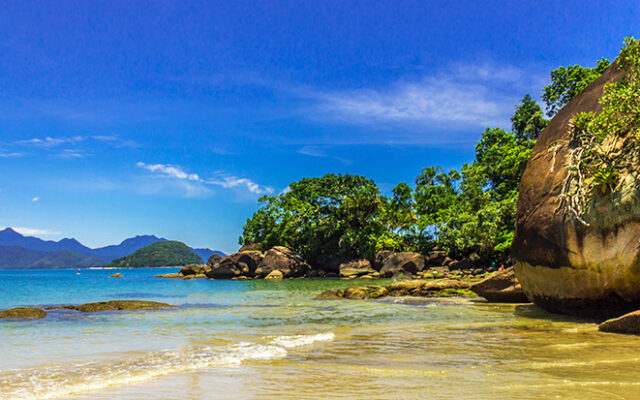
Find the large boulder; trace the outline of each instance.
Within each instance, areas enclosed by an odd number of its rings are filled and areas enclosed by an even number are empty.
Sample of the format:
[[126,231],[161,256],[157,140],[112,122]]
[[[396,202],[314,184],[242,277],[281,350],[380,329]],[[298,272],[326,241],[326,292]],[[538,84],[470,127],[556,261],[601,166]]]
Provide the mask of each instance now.
[[46,317],[47,313],[43,310],[39,308],[23,307],[14,308],[0,311],[0,319],[14,319],[19,320],[38,319]]
[[[618,176],[619,185],[598,203],[593,202],[588,215],[577,215],[567,192],[575,183],[573,162],[578,144],[573,138],[570,120],[577,114],[583,112],[598,112],[602,110],[601,98],[606,84],[620,80],[626,73],[614,64],[556,114],[538,139],[521,179],[515,233],[512,248],[515,272],[528,298],[549,311],[592,317],[616,316],[640,308],[640,209],[638,201],[637,162],[629,164],[636,169]],[[619,143],[625,143],[626,137],[618,137]],[[627,137],[638,134],[632,131]]]
[[219,264],[223,257],[218,254],[215,253],[211,255],[207,261],[206,265],[212,269],[215,264]]
[[241,253],[235,253],[231,255],[223,257],[219,262],[209,265],[210,269],[204,272],[207,277],[213,279],[227,279],[236,278],[241,276],[250,277],[254,277],[259,264],[263,259],[262,253],[255,251],[246,251]]
[[310,267],[305,261],[302,256],[283,246],[276,246],[264,253],[264,257],[259,264],[254,274],[259,277],[265,277],[275,270],[278,270],[282,272],[284,278],[295,277],[302,277],[310,271]]
[[183,266],[179,272],[179,273],[184,276],[195,275],[200,275],[205,273],[206,266],[204,265],[191,264],[184,267]]
[[425,258],[421,254],[413,252],[402,252],[398,253],[395,253],[385,259],[383,266],[380,270],[381,277],[391,277],[400,274],[407,274],[412,275],[424,269],[425,265]]
[[348,262],[342,263],[339,268],[340,276],[346,278],[354,278],[362,276],[376,273],[371,264],[369,260],[363,259],[357,260],[352,260]]
[[513,267],[510,267],[502,272],[498,272],[477,283],[474,284],[468,289],[491,302],[502,303],[527,303],[529,301],[520,284],[517,280]]

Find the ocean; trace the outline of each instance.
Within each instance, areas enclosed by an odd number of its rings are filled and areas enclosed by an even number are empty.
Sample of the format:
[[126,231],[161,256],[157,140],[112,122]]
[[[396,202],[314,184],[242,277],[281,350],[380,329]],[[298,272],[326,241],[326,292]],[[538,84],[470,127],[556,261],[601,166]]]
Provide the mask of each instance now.
[[[449,299],[388,298],[377,300],[312,300],[322,290],[359,284],[353,281],[302,279],[275,281],[237,281],[181,280],[154,278],[155,274],[178,272],[174,269],[71,270],[0,270],[0,309],[22,306],[77,304],[96,301],[124,299],[153,300],[177,305],[175,309],[150,311],[83,313],[66,310],[49,311],[49,316],[37,321],[0,321],[0,399],[480,399],[640,399],[640,336],[599,333],[594,322],[549,314],[533,306],[488,304],[480,298]],[[124,278],[107,278],[115,272],[123,273]]]

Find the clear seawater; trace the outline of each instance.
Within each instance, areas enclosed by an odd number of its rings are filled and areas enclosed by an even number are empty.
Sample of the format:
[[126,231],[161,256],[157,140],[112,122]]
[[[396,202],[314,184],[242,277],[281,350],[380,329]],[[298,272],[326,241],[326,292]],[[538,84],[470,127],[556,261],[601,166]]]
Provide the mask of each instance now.
[[[58,310],[41,320],[0,322],[0,399],[454,399],[640,399],[640,336],[599,333],[595,323],[548,314],[534,307],[488,304],[480,299],[426,299],[392,298],[376,301],[312,300],[322,290],[355,284],[337,280],[234,281],[180,280],[153,278],[155,274],[174,272],[178,269],[127,269],[119,270],[62,270],[0,271],[0,309],[22,306],[74,304],[117,299],[145,299],[175,304],[178,308],[156,311],[86,313]],[[115,272],[122,272],[124,278],[107,278]]]

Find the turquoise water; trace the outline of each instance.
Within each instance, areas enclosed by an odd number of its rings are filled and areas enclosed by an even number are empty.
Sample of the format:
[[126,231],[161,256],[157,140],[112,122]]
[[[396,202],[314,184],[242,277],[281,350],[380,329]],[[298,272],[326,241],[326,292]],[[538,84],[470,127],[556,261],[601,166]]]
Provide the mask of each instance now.
[[[47,318],[34,321],[0,322],[0,399],[274,399],[278,398],[317,399],[463,398],[474,399],[510,398],[531,399],[553,398],[590,399],[639,398],[640,337],[599,333],[596,324],[548,314],[532,306],[492,305],[478,299],[429,299],[389,298],[378,301],[312,300],[324,289],[355,284],[337,280],[236,281],[180,280],[153,278],[155,274],[174,272],[178,269],[125,269],[121,270],[66,270],[0,271],[0,309],[19,306],[75,304],[116,299],[145,299],[175,304],[177,308],[159,311],[82,313],[66,310],[51,311]],[[107,278],[116,271],[124,274],[123,278]]]

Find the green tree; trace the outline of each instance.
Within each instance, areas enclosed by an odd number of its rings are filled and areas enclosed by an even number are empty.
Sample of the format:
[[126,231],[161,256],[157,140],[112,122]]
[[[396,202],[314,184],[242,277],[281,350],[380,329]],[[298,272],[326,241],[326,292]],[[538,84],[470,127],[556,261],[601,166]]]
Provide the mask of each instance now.
[[579,65],[574,65],[566,67],[562,66],[556,69],[551,72],[551,84],[545,87],[543,91],[542,97],[546,104],[547,115],[551,117],[561,108],[602,74],[610,66],[610,61],[604,58],[597,62],[596,67],[592,68],[583,67]]
[[514,114],[511,118],[513,131],[517,138],[521,140],[530,139],[537,139],[541,132],[547,125],[549,121],[544,118],[542,109],[531,97],[528,93],[516,107],[516,110]]
[[312,262],[320,262],[337,256],[348,257],[362,257],[371,255],[375,251],[377,240],[384,232],[384,225],[381,219],[383,199],[376,184],[368,178],[354,175],[328,174],[319,178],[304,178],[289,185],[289,190],[277,196],[265,196],[260,199],[261,206],[247,222],[240,240],[240,244],[260,243],[267,248],[277,245],[283,245],[299,252]]

